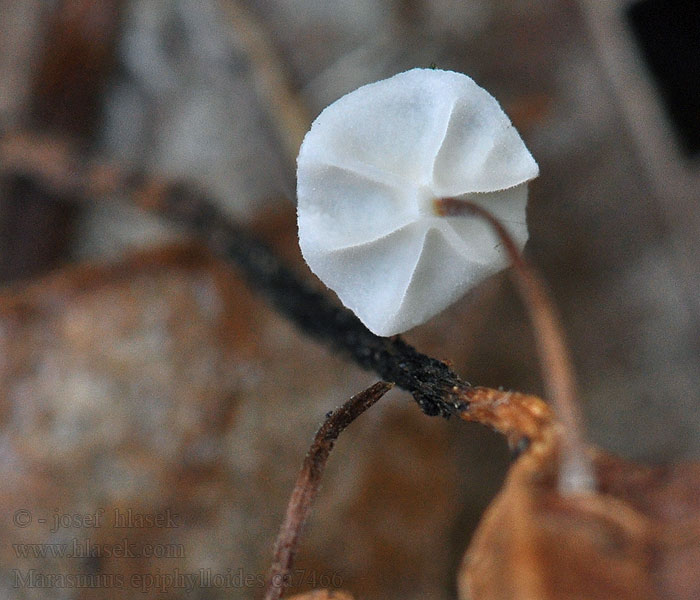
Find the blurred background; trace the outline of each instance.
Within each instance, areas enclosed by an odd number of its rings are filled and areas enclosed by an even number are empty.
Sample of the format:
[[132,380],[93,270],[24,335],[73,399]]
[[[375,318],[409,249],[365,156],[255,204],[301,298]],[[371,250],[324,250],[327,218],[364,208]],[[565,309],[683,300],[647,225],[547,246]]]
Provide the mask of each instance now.
[[[33,173],[33,159],[53,170],[56,178],[69,177],[74,167],[11,141],[26,132],[76,144],[85,162],[107,161],[129,171],[196,182],[231,216],[267,240],[301,273],[308,275],[295,243],[294,164],[299,143],[314,117],[329,103],[360,85],[415,67],[436,66],[466,73],[497,97],[540,165],[541,176],[530,185],[528,256],[545,274],[562,313],[577,370],[591,441],[631,459],[653,463],[688,460],[700,455],[700,265],[695,254],[700,231],[700,11],[695,1],[372,0],[0,0],[0,451],[2,526],[0,588],[5,598],[257,598],[271,555],[271,546],[301,460],[324,414],[376,379],[302,335],[245,286],[240,276],[180,230],[140,211],[126,194],[77,199]],[[294,582],[297,590],[340,585],[366,598],[452,598],[457,567],[477,521],[505,475],[509,454],[501,438],[477,426],[424,417],[406,393],[395,390],[341,436],[304,539]],[[475,384],[542,393],[530,329],[507,275],[501,274],[405,338],[421,351],[451,361],[459,375]],[[115,517],[129,512],[154,518],[115,528]],[[92,587],[50,577],[53,573],[79,575]],[[132,556],[112,551],[120,542],[133,545]],[[197,577],[192,591],[177,574]],[[48,548],[69,548],[62,557]]]

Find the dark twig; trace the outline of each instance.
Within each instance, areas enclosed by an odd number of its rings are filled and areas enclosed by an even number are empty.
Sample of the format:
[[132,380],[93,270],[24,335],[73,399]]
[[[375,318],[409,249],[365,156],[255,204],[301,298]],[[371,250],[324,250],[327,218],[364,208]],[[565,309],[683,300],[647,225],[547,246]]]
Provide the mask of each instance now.
[[562,327],[556,310],[543,281],[535,269],[524,260],[513,239],[500,221],[488,211],[471,201],[455,198],[445,198],[434,201],[436,210],[442,216],[475,215],[488,221],[500,239],[513,266],[512,273],[531,320],[535,335],[542,373],[548,397],[552,402],[564,429],[560,490],[570,492],[590,490],[594,482],[593,470],[586,453],[583,420],[576,396],[575,377]]
[[448,417],[464,408],[468,402],[465,393],[472,387],[462,380],[443,362],[418,352],[399,337],[385,338],[374,335],[351,312],[335,303],[326,295],[305,281],[279,259],[269,247],[251,234],[249,230],[225,217],[207,197],[186,183],[173,183],[142,174],[127,171],[114,164],[92,160],[76,153],[66,141],[18,132],[9,132],[0,138],[0,174],[8,171],[21,173],[52,189],[70,193],[93,202],[97,198],[115,194],[131,197],[133,202],[149,210],[155,210],[167,218],[182,223],[200,236],[216,252],[237,265],[251,286],[260,292],[284,315],[310,336],[330,345],[365,369],[374,371],[382,378],[411,393],[426,414]]
[[251,285],[265,294],[278,310],[292,320],[308,335],[324,341],[350,357],[363,368],[375,371],[382,378],[410,392],[426,414],[448,417],[465,404],[461,393],[470,387],[455,375],[445,363],[419,353],[399,337],[384,338],[371,333],[352,312],[339,306],[300,278],[265,245],[246,230],[221,215],[206,198],[193,196],[191,188],[174,186],[161,195],[160,209],[168,218],[180,220],[194,229],[206,240],[214,251],[227,257],[238,265]]
[[287,586],[290,572],[295,556],[301,532],[319,488],[327,460],[338,436],[348,425],[380,399],[394,385],[384,382],[379,382],[354,396],[342,406],[331,413],[315,435],[313,442],[305,458],[290,498],[285,516],[275,543],[273,559],[264,600],[278,600]]

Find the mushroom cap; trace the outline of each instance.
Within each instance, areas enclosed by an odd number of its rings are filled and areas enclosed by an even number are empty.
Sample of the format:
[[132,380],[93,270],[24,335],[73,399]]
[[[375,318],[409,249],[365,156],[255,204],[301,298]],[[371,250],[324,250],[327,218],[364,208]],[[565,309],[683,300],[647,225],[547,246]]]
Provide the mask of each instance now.
[[538,166],[497,101],[465,74],[433,69],[412,69],[381,81],[363,86],[339,99],[321,112],[305,137],[297,160],[298,227],[301,251],[310,268],[372,332],[384,336],[401,333],[427,320],[461,297],[467,290],[507,265],[507,258],[489,224],[475,216],[440,217],[433,209],[433,200],[448,197],[466,198],[486,208],[502,221],[522,248],[527,239],[526,213],[527,182],[538,175]]

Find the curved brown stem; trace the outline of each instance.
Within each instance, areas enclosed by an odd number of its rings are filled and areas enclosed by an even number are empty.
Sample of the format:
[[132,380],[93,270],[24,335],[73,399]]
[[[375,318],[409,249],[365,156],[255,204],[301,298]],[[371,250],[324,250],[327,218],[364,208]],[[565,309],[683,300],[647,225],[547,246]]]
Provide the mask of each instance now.
[[594,477],[591,463],[586,453],[583,420],[576,397],[576,388],[574,372],[559,317],[544,282],[534,268],[526,262],[513,239],[501,222],[487,210],[468,200],[456,198],[443,198],[434,201],[435,211],[441,216],[475,215],[488,221],[500,239],[513,267],[513,274],[533,327],[543,377],[548,397],[552,402],[564,429],[559,489],[566,493],[590,491],[594,486]]
[[394,385],[386,382],[379,382],[354,396],[343,405],[328,415],[325,421],[316,434],[313,442],[305,458],[287,507],[286,514],[275,543],[273,560],[268,579],[264,600],[278,600],[286,587],[303,526],[309,514],[314,499],[318,491],[322,475],[329,455],[339,434],[355,419],[379,400]]

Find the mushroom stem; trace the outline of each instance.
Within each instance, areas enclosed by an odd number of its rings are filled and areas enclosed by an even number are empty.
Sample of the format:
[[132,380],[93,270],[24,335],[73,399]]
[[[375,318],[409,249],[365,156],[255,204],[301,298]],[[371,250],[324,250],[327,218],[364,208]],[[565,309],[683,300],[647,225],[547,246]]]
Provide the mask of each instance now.
[[543,280],[534,268],[523,257],[510,234],[498,219],[487,210],[468,200],[456,198],[444,198],[433,201],[436,214],[443,216],[475,215],[488,221],[502,242],[513,266],[513,275],[532,324],[547,396],[552,402],[563,428],[559,483],[559,491],[563,494],[584,493],[592,491],[595,486],[595,476],[591,461],[586,451],[583,419],[576,397],[575,376],[559,317]]

